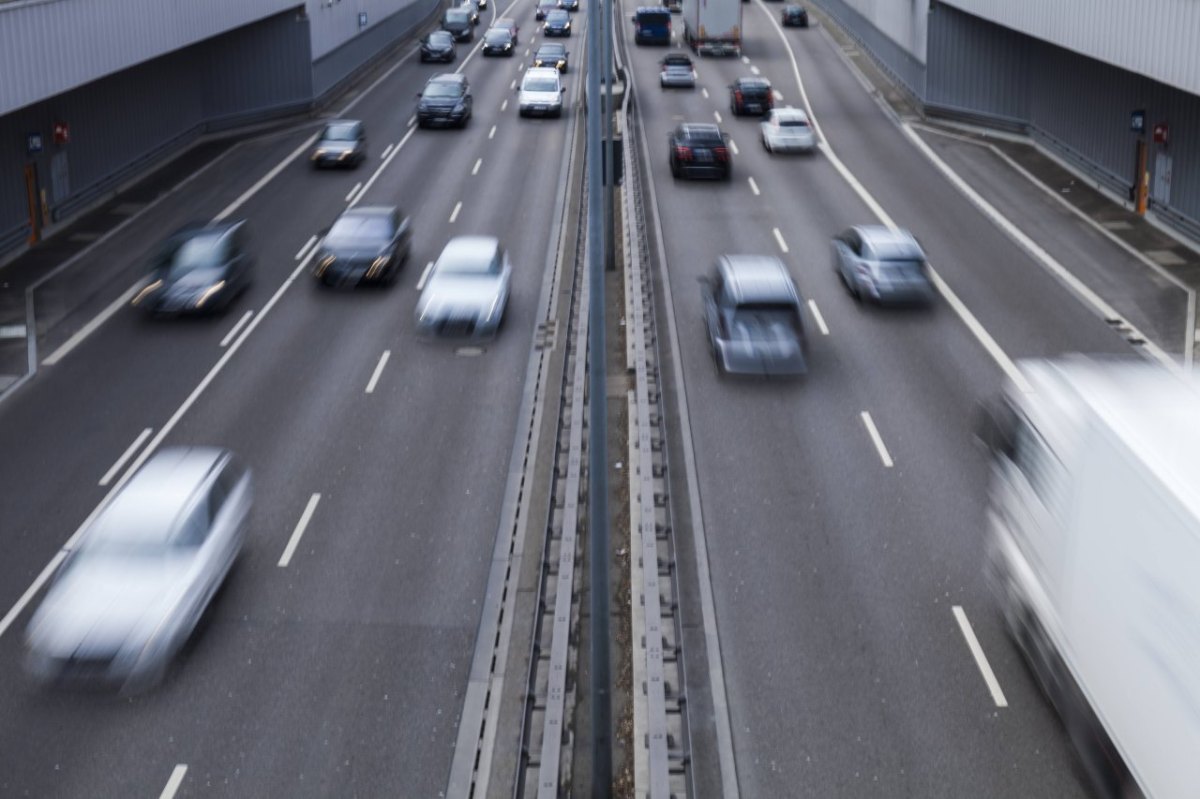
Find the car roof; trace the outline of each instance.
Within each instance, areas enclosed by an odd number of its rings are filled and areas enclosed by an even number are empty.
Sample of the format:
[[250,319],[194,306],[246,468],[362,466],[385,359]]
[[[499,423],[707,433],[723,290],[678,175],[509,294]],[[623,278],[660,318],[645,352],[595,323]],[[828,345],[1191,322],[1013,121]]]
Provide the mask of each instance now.
[[497,237],[484,235],[464,235],[452,238],[444,247],[439,259],[456,260],[490,260],[501,245]]
[[467,82],[467,77],[460,73],[440,73],[429,78],[427,85],[435,83],[448,83],[460,85],[465,85]]
[[561,51],[565,52],[566,50],[565,44],[558,42],[545,42],[538,46],[538,52],[541,52],[545,50],[557,51]]
[[903,258],[924,258],[923,250],[911,233],[905,230],[894,229],[879,225],[855,226],[861,238],[865,247],[878,257],[885,260]]
[[532,77],[545,78],[553,78],[558,81],[559,75],[557,68],[552,67],[532,67],[525,72],[526,78]]
[[681,63],[692,64],[692,59],[686,53],[669,53],[661,59],[661,63]]
[[165,542],[172,536],[180,513],[187,507],[214,468],[227,454],[222,449],[206,447],[174,447],[160,450],[142,467],[105,508],[92,527],[88,537],[90,541],[102,540],[108,542]]
[[718,269],[731,295],[737,303],[795,301],[799,295],[786,267],[777,257],[757,255],[724,255],[718,262]]
[[690,137],[705,138],[722,138],[722,131],[716,124],[708,123],[681,123],[679,127],[683,134]]
[[734,80],[737,85],[744,88],[750,87],[759,88],[770,88],[771,85],[768,79],[761,77],[741,77]]
[[399,210],[394,206],[359,206],[342,212],[339,218],[368,218],[389,216]]
[[553,16],[568,19],[572,18],[570,14],[566,9],[558,8],[556,7],[549,12],[548,16]]

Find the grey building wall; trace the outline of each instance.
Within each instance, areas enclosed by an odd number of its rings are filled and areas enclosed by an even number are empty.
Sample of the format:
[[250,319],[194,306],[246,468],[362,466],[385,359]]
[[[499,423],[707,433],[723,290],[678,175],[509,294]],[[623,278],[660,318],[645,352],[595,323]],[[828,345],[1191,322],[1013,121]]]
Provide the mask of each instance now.
[[[926,51],[925,26],[924,21],[928,0],[903,0],[902,4],[909,10],[903,15],[896,13],[897,0],[885,0],[887,9],[892,9],[890,14],[880,16],[880,4],[875,0],[813,0],[816,4],[832,17],[875,58],[876,62],[917,99],[925,96]],[[899,41],[876,24],[877,17],[903,36]]]
[[16,0],[0,3],[0,115],[69,90],[219,34],[290,9],[295,13],[303,7],[303,0],[236,0],[230,3],[201,0]]
[[[176,151],[207,130],[253,115],[307,107],[312,96],[308,23],[288,11],[111,75],[0,117],[0,253],[28,236],[28,207],[24,175],[26,164],[34,164],[53,220],[61,219],[137,173],[165,153]],[[71,141],[63,146],[53,143],[52,126],[59,120],[69,123]],[[45,150],[37,154],[26,153],[26,135],[40,132]]]
[[[394,10],[387,16],[376,21],[368,12],[368,26],[352,38],[334,47],[330,47],[332,42],[339,41],[347,34],[341,27],[342,21],[332,17],[334,23],[331,30],[331,18],[324,18],[319,11],[312,11],[314,58],[312,66],[314,98],[321,98],[361,67],[416,27],[425,19],[448,4],[445,0],[406,0],[397,8],[396,0],[358,0],[363,5],[388,6]],[[347,0],[342,5],[353,11],[354,4]],[[328,50],[317,52],[318,42]]]

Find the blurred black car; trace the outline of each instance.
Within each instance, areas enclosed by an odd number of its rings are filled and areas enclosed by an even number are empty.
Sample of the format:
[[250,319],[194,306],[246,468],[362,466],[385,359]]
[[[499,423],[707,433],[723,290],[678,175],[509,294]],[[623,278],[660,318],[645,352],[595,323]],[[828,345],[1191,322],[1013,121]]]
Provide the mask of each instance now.
[[541,21],[545,19],[549,12],[557,8],[557,0],[537,0],[535,11],[535,19]]
[[251,284],[255,259],[248,249],[248,234],[244,221],[223,224],[187,226],[165,241],[151,262],[150,282],[135,295],[131,303],[151,314],[172,314],[200,313],[224,310],[236,296]]
[[571,20],[570,13],[563,9],[554,9],[547,14],[543,30],[545,37],[560,36],[569,37],[571,34]]
[[473,100],[466,75],[458,73],[443,73],[434,76],[428,81],[422,93],[418,94],[417,121],[419,127],[436,126],[454,126],[465,127],[470,119],[473,108]]
[[390,284],[409,256],[411,248],[411,234],[409,218],[402,216],[396,207],[384,206],[364,206],[350,209],[344,212],[325,235],[318,248],[314,263],[313,273],[321,284],[327,286],[355,286],[364,283]]
[[563,43],[542,43],[533,56],[532,66],[557,68],[560,73],[566,73],[568,69],[568,61],[569,53]]
[[742,77],[730,85],[730,105],[733,115],[765,115],[774,107],[774,98],[772,86],[766,78],[756,77]]
[[479,25],[479,9],[472,0],[464,0],[460,5],[460,7],[468,11],[472,26],[473,25]]
[[798,27],[807,28],[809,24],[808,12],[804,7],[793,4],[788,4],[783,7],[781,14],[781,19],[783,27]]
[[717,125],[708,123],[681,123],[669,135],[669,163],[673,178],[706,177],[729,181],[732,173],[732,163],[727,141],[728,137]]
[[512,29],[506,28],[492,27],[484,34],[482,52],[484,56],[504,56],[511,57],[514,53],[516,45],[515,36]]
[[511,33],[514,46],[519,45],[519,27],[513,19],[504,17],[496,20],[491,27],[493,29],[508,29]]
[[451,62],[455,60],[456,54],[456,47],[452,33],[444,30],[438,30],[432,32],[421,41],[420,52],[420,62]]
[[314,167],[338,166],[357,167],[366,157],[366,138],[364,125],[361,121],[345,119],[328,121],[320,134],[309,159]]
[[461,7],[447,9],[444,13],[441,25],[442,29],[449,32],[457,42],[470,42],[473,38],[473,24],[471,20],[471,10]]

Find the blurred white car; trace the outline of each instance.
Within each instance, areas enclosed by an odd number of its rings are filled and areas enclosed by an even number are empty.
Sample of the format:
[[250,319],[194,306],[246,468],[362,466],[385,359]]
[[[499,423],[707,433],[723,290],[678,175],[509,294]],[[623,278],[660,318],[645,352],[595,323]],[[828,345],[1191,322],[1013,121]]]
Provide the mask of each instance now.
[[763,145],[768,152],[812,152],[816,146],[816,137],[805,110],[788,107],[772,109],[760,126]]
[[28,670],[39,681],[95,681],[135,691],[150,687],[161,680],[170,661],[190,635],[241,550],[252,497],[251,475],[230,452],[209,448],[175,448],[162,450],[147,462],[90,525],[62,565],[27,630]]
[[506,251],[495,236],[459,236],[450,240],[434,265],[420,296],[417,308],[417,324],[420,331],[427,333],[455,333],[473,336],[494,336],[502,322],[509,294],[512,268]]

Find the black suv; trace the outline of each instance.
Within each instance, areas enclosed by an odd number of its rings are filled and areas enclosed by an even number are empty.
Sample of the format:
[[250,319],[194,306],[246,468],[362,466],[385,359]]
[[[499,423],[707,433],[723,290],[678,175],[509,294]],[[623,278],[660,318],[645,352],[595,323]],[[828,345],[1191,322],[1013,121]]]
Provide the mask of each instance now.
[[566,73],[569,67],[568,60],[569,54],[565,47],[562,43],[553,43],[545,42],[538,48],[533,57],[532,66],[555,68],[561,73]]
[[767,79],[759,77],[744,77],[738,79],[729,87],[731,91],[730,104],[733,115],[765,115],[773,108],[774,102],[772,86]]
[[225,309],[233,299],[250,285],[255,260],[248,250],[248,238],[245,222],[238,222],[210,225],[193,225],[181,229],[164,242],[151,262],[150,282],[135,295],[132,303],[152,314],[169,314],[202,313]]
[[547,13],[543,29],[545,37],[558,36],[571,36],[571,20],[570,13],[564,9],[555,9]]
[[427,83],[423,92],[418,95],[417,119],[419,127],[456,125],[465,128],[472,114],[473,100],[466,75],[458,73],[444,73],[433,76]]
[[673,177],[706,177],[724,180],[730,180],[732,171],[732,162],[727,142],[728,136],[714,124],[702,123],[681,123],[669,136],[669,163]]
[[441,26],[443,30],[449,31],[457,42],[470,42],[473,38],[473,23],[471,17],[471,9],[462,7],[456,7],[445,10]]
[[492,27],[484,34],[482,52],[484,56],[491,56],[496,55],[510,57],[514,54],[516,45],[515,36],[512,29],[506,28]]

